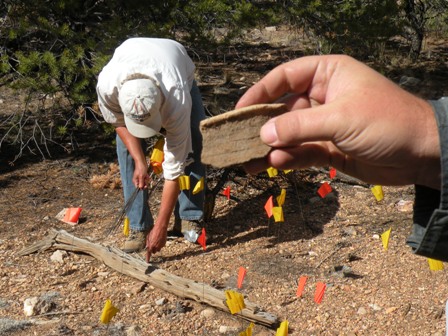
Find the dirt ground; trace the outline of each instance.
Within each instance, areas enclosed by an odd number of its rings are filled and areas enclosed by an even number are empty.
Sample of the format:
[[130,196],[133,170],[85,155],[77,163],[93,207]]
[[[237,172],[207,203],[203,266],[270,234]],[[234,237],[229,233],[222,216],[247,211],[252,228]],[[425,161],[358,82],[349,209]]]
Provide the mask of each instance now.
[[[214,237],[205,250],[181,238],[170,239],[162,251],[153,256],[152,264],[173,274],[223,290],[238,290],[250,301],[289,324],[289,335],[445,335],[445,303],[448,297],[448,276],[446,270],[431,271],[425,258],[414,256],[404,242],[411,232],[413,187],[384,187],[384,199],[377,202],[369,186],[339,174],[331,180],[326,169],[309,169],[269,178],[266,173],[250,177],[236,167],[224,184],[232,190],[230,201],[219,191],[212,219],[205,223],[207,232]],[[99,137],[92,137],[80,144],[80,150],[43,161],[35,157],[21,158],[13,166],[6,164],[12,153],[1,152],[0,177],[0,335],[237,335],[250,324],[239,316],[211,308],[206,304],[178,297],[115,271],[89,255],[63,251],[60,261],[54,259],[55,249],[20,257],[17,252],[47,236],[53,228],[108,246],[121,246],[125,236],[119,230],[106,237],[103,232],[114,223],[123,206],[121,189],[93,188],[90,178],[107,174],[116,159],[113,144]],[[271,32],[254,32],[253,49],[245,53],[237,47],[210,61],[198,58],[198,80],[208,112],[215,114],[231,108],[245,89],[276,64],[301,55],[291,36],[278,37]],[[426,45],[427,51],[420,64],[402,63],[387,67],[387,75],[397,82],[404,76],[418,78],[419,84],[410,89],[429,99],[446,94],[446,55],[439,40]],[[276,223],[265,215],[264,204],[270,196],[278,196],[282,188],[286,190],[284,221]],[[27,318],[24,313],[24,301],[36,296],[51,304],[47,312]],[[82,207],[80,222],[74,226],[58,221],[55,216],[66,207]],[[120,310],[108,325],[98,322],[107,298]],[[3,90],[0,94],[2,111],[16,107],[16,97]],[[321,304],[313,301],[318,281],[327,284]],[[277,330],[254,324],[253,335],[275,335]],[[329,182],[334,191],[324,198],[318,197],[317,190],[323,182]],[[297,281],[302,276],[308,277],[303,296],[296,297]],[[238,271],[241,266],[248,270],[241,289],[236,289]],[[388,250],[384,250],[380,235],[391,227],[391,233]],[[151,208],[157,213],[159,188],[151,199]],[[210,169],[210,187],[219,179],[219,173]],[[132,256],[144,259],[143,253]]]

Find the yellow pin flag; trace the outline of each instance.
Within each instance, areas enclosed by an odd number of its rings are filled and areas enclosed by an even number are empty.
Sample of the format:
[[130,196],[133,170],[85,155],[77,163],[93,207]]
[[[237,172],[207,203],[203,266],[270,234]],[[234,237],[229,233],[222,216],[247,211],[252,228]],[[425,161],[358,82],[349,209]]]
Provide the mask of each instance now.
[[288,174],[294,170],[290,169],[288,170],[284,170],[284,173],[287,174]]
[[428,257],[428,261],[430,270],[435,271],[440,271],[444,269],[444,266],[442,261],[437,260],[429,258]]
[[163,137],[159,138],[155,145],[151,154],[150,160],[150,164],[156,174],[158,174],[162,172],[162,164],[164,160],[164,154],[163,149],[165,141]]
[[277,330],[276,335],[277,336],[287,336],[288,334],[288,321],[286,320],[282,322]]
[[193,190],[192,194],[194,195],[198,193],[204,189],[204,177],[201,177],[201,178],[196,184]]
[[165,144],[165,140],[164,138],[160,138],[154,145],[151,155],[151,161],[154,161],[152,160],[159,162],[163,162],[163,147]]
[[116,314],[119,310],[119,309],[112,305],[111,300],[106,300],[106,301],[101,314],[100,321],[101,322],[107,325]]
[[278,175],[278,170],[275,168],[271,167],[267,169],[267,174],[268,172],[269,177],[273,177]]
[[276,198],[278,206],[280,207],[283,206],[284,202],[285,202],[286,194],[286,189],[283,189],[282,187],[280,195]]
[[225,291],[226,301],[227,305],[232,315],[239,312],[246,307],[245,306],[243,295],[235,291],[231,290],[227,290]]
[[164,160],[164,154],[163,150],[157,149],[159,148],[154,148],[151,155],[150,160],[150,162],[155,162],[162,163]]
[[281,206],[277,207],[273,207],[272,209],[272,213],[274,217],[275,222],[284,222],[283,211]]
[[181,175],[183,176],[179,176],[178,180],[179,182],[180,190],[189,190],[190,188],[190,177],[186,175]]
[[125,217],[123,225],[123,232],[124,236],[128,237],[130,232],[130,225],[129,218],[127,217]]
[[380,185],[375,185],[375,186],[371,188],[371,190],[377,201],[381,201],[384,198],[382,186]]
[[391,231],[391,228],[381,234],[381,237],[384,250],[386,250],[388,249],[388,245]]
[[252,336],[252,330],[254,326],[254,323],[253,322],[251,323],[250,324],[246,330],[239,333],[239,336]]

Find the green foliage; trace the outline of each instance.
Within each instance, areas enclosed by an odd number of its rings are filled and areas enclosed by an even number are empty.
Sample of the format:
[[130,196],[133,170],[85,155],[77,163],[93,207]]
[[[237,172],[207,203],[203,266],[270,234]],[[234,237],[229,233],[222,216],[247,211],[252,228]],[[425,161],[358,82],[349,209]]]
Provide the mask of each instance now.
[[293,23],[304,27],[308,33],[312,34],[319,45],[318,49],[319,53],[343,53],[361,56],[375,55],[376,48],[374,42],[382,42],[398,34],[400,29],[399,8],[396,0],[367,1],[355,0],[327,1],[311,0],[291,0],[284,4],[288,20]]
[[[31,125],[38,125],[43,134],[49,129],[51,142],[71,136],[79,127],[92,124],[85,121],[96,118],[89,108],[96,100],[96,78],[116,47],[127,38],[133,36],[166,37],[181,40],[189,49],[206,50],[216,50],[217,44],[230,42],[246,28],[283,24],[291,24],[298,29],[304,30],[315,44],[318,53],[346,53],[358,57],[377,56],[384,48],[384,43],[393,36],[402,34],[405,28],[424,33],[428,22],[434,26],[447,18],[447,0],[342,0],[334,1],[312,0],[198,0],[194,1],[180,0],[151,1],[141,0],[32,0],[2,0],[0,4],[0,71],[1,83],[9,82],[15,87],[25,89],[30,95],[44,97],[40,106],[32,111],[24,106],[25,118],[10,118],[11,125],[6,133],[13,139],[23,138],[19,133],[27,130],[24,124],[15,125],[25,120]],[[81,105],[87,113],[81,117],[73,117]],[[104,132],[112,132],[113,128],[105,125]],[[45,104],[46,98],[51,98],[51,104]],[[0,137],[0,150],[4,139]],[[36,142],[22,141],[27,144]],[[47,133],[40,137],[47,138]]]

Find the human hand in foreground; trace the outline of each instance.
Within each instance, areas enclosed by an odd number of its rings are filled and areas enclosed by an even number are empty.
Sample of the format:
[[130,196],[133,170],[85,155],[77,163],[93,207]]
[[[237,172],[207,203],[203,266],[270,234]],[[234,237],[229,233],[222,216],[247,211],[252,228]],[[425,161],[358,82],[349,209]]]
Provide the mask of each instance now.
[[162,228],[160,227],[162,226],[155,225],[147,236],[146,245],[147,252],[146,261],[149,262],[150,260],[150,256],[155,253],[160,251],[166,244],[167,238],[167,233],[166,229]]
[[278,66],[252,87],[242,96],[235,108],[239,108],[259,103],[282,102],[287,103],[289,112],[270,120],[262,127],[260,134],[262,141],[273,148],[266,158],[253,160],[244,165],[248,173],[256,173],[264,170],[271,166],[280,169],[306,168],[312,166],[330,166],[372,184],[393,185],[419,184],[440,189],[440,158],[439,137],[434,113],[429,103],[412,95],[364,64],[347,56],[334,55],[304,57]]

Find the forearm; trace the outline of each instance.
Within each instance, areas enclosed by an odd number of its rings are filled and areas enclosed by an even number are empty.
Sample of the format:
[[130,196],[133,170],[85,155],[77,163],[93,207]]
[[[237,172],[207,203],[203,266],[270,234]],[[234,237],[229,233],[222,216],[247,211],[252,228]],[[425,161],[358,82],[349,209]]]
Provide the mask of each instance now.
[[165,180],[163,189],[162,194],[161,202],[158,214],[155,225],[159,230],[167,230],[170,218],[175,206],[180,191],[178,181],[177,179],[173,180]]
[[123,142],[137,165],[147,165],[146,160],[144,152],[141,146],[141,140],[135,137],[128,131],[126,127],[122,126],[123,127],[116,127],[116,132]]

